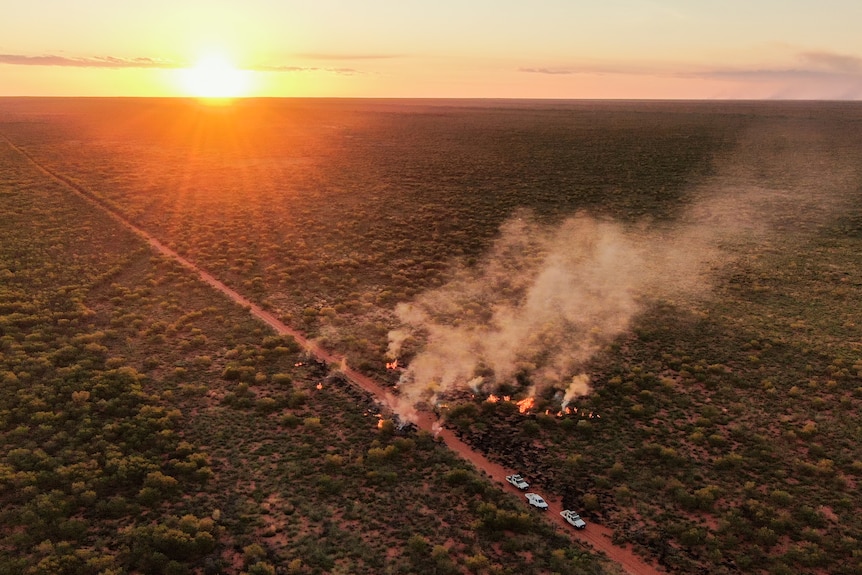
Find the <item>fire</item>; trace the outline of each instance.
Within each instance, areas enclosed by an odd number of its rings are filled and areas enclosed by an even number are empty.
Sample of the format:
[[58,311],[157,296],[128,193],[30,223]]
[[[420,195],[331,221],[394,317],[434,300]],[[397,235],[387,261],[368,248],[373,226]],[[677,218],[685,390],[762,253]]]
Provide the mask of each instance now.
[[562,418],[566,416],[566,415],[570,415],[577,412],[577,408],[573,408],[569,406],[565,406],[556,413],[556,418]]
[[519,412],[523,414],[534,407],[535,402],[533,397],[529,397],[517,402],[519,408]]
[[323,386],[322,382],[320,382],[316,385],[316,389],[319,390],[320,390],[324,387]]
[[505,395],[507,396],[503,396],[503,400],[507,402],[510,402],[511,400],[511,396]]
[[294,367],[299,367],[304,365],[304,363],[302,362],[298,362],[294,364]]
[[486,401],[490,403],[496,403],[500,401],[499,397],[493,394],[490,394],[487,399]]
[[396,359],[392,362],[386,362],[386,369],[390,369],[393,370],[398,368],[398,359]]
[[378,429],[383,429],[385,420],[382,418],[381,417],[378,421],[377,426]]

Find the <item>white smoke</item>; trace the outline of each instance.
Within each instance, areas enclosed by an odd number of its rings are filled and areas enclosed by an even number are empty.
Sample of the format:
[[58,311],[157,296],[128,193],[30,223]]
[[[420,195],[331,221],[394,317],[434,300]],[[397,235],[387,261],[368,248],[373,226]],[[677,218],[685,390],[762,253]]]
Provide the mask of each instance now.
[[404,342],[411,336],[411,332],[406,329],[397,329],[389,332],[388,337],[389,341],[387,353],[386,355],[387,359],[393,360],[397,359]]
[[394,395],[387,392],[384,399],[386,408],[393,413],[398,415],[401,420],[414,423],[418,421],[418,416],[414,405],[407,398]]
[[404,326],[392,334],[389,353],[396,357],[407,333],[425,333],[425,348],[411,361],[399,384],[402,395],[413,401],[426,400],[455,387],[475,387],[483,381],[498,385],[513,382],[519,374],[541,389],[551,386],[573,389],[571,396],[587,394],[589,377],[571,379],[599,349],[628,328],[633,317],[642,309],[645,297],[674,297],[692,293],[704,287],[704,257],[710,250],[698,245],[699,257],[692,257],[690,238],[626,228],[619,224],[579,214],[555,226],[541,225],[524,212],[503,225],[500,236],[485,261],[474,269],[462,269],[451,282],[395,309]]
[[573,376],[572,380],[565,392],[562,401],[561,407],[564,409],[575,399],[582,396],[588,395],[590,391],[589,383],[590,379],[589,375],[583,373]]
[[484,380],[483,376],[477,376],[467,382],[467,387],[471,389],[474,393],[478,393]]
[[399,304],[395,311],[403,327],[391,333],[389,355],[396,358],[408,333],[426,344],[403,373],[399,386],[402,396],[411,403],[432,398],[453,388],[464,388],[481,375],[484,387],[525,382],[540,392],[549,387],[562,391],[563,403],[589,392],[588,359],[629,328],[633,320],[651,301],[664,300],[679,303],[698,302],[710,292],[714,272],[739,257],[773,247],[777,233],[784,249],[839,213],[858,195],[859,165],[834,159],[834,141],[804,121],[765,120],[741,136],[734,151],[715,160],[716,173],[690,192],[695,201],[673,226],[650,225],[648,221],[635,226],[597,219],[581,212],[554,226],[540,223],[527,213],[517,214],[501,226],[499,237],[479,266],[459,270],[447,284],[418,296],[412,303]]

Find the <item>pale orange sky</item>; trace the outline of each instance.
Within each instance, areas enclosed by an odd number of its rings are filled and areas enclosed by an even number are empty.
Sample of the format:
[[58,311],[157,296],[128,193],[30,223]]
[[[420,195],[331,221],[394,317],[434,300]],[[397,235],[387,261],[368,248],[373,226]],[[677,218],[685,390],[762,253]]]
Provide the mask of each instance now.
[[240,2],[189,0],[112,1],[102,0],[0,0],[0,96],[190,96],[186,68],[215,54],[243,70],[244,94],[255,96],[565,98],[751,98],[862,99],[862,4],[856,0],[728,0],[724,2],[685,0],[534,0],[525,3],[508,0],[360,0],[251,0]]

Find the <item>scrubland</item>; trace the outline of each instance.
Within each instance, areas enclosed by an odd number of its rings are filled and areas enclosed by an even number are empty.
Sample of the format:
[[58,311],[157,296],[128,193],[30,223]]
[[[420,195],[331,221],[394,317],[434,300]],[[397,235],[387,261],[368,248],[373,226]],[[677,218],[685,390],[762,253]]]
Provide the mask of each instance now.
[[[433,405],[473,445],[612,529],[619,541],[673,572],[859,573],[859,414],[862,399],[862,109],[850,103],[547,103],[266,101],[207,109],[191,101],[11,100],[0,105],[0,132],[49,169],[112,208],[287,322],[346,356],[351,364]],[[194,567],[265,573],[275,565],[296,572],[578,572],[602,565],[556,536],[521,505],[465,469],[429,437],[396,438],[363,403],[330,378],[320,391],[314,386],[328,375],[175,265],[154,257],[134,238],[4,147],[3,182],[3,440],[8,448],[2,462],[6,572],[182,571]],[[498,339],[508,325],[531,325],[502,360],[464,336],[466,359],[432,345],[435,339],[477,334]],[[596,222],[583,256],[557,251],[544,237],[567,237],[574,217]],[[570,400],[579,413],[557,416],[569,378],[589,375],[589,393]],[[432,360],[468,362],[445,386],[448,373],[431,370],[430,380],[404,380]],[[532,293],[548,293],[540,325],[519,323]],[[522,416],[513,402],[487,403],[487,394],[536,397],[532,412]],[[594,310],[588,322],[578,322],[585,299],[558,295],[589,284]],[[394,332],[404,371],[384,370]],[[619,245],[641,256],[619,259]]]
[[517,498],[493,485],[426,434],[398,435],[389,419],[379,423],[379,406],[333,375],[328,366],[310,360],[291,338],[278,337],[178,264],[152,253],[140,239],[66,187],[42,173],[4,142],[0,147],[0,210],[4,215],[0,270],[2,277],[0,329],[2,392],[0,396],[0,574],[230,573],[465,573],[616,572],[532,514]]

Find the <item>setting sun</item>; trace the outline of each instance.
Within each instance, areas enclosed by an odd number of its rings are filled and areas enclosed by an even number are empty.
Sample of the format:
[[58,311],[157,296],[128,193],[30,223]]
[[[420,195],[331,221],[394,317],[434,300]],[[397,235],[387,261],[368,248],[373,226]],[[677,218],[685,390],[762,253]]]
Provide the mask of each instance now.
[[248,95],[250,88],[250,72],[237,69],[230,61],[221,56],[212,55],[201,59],[193,68],[183,70],[181,77],[184,91],[190,95],[202,98],[234,98]]

